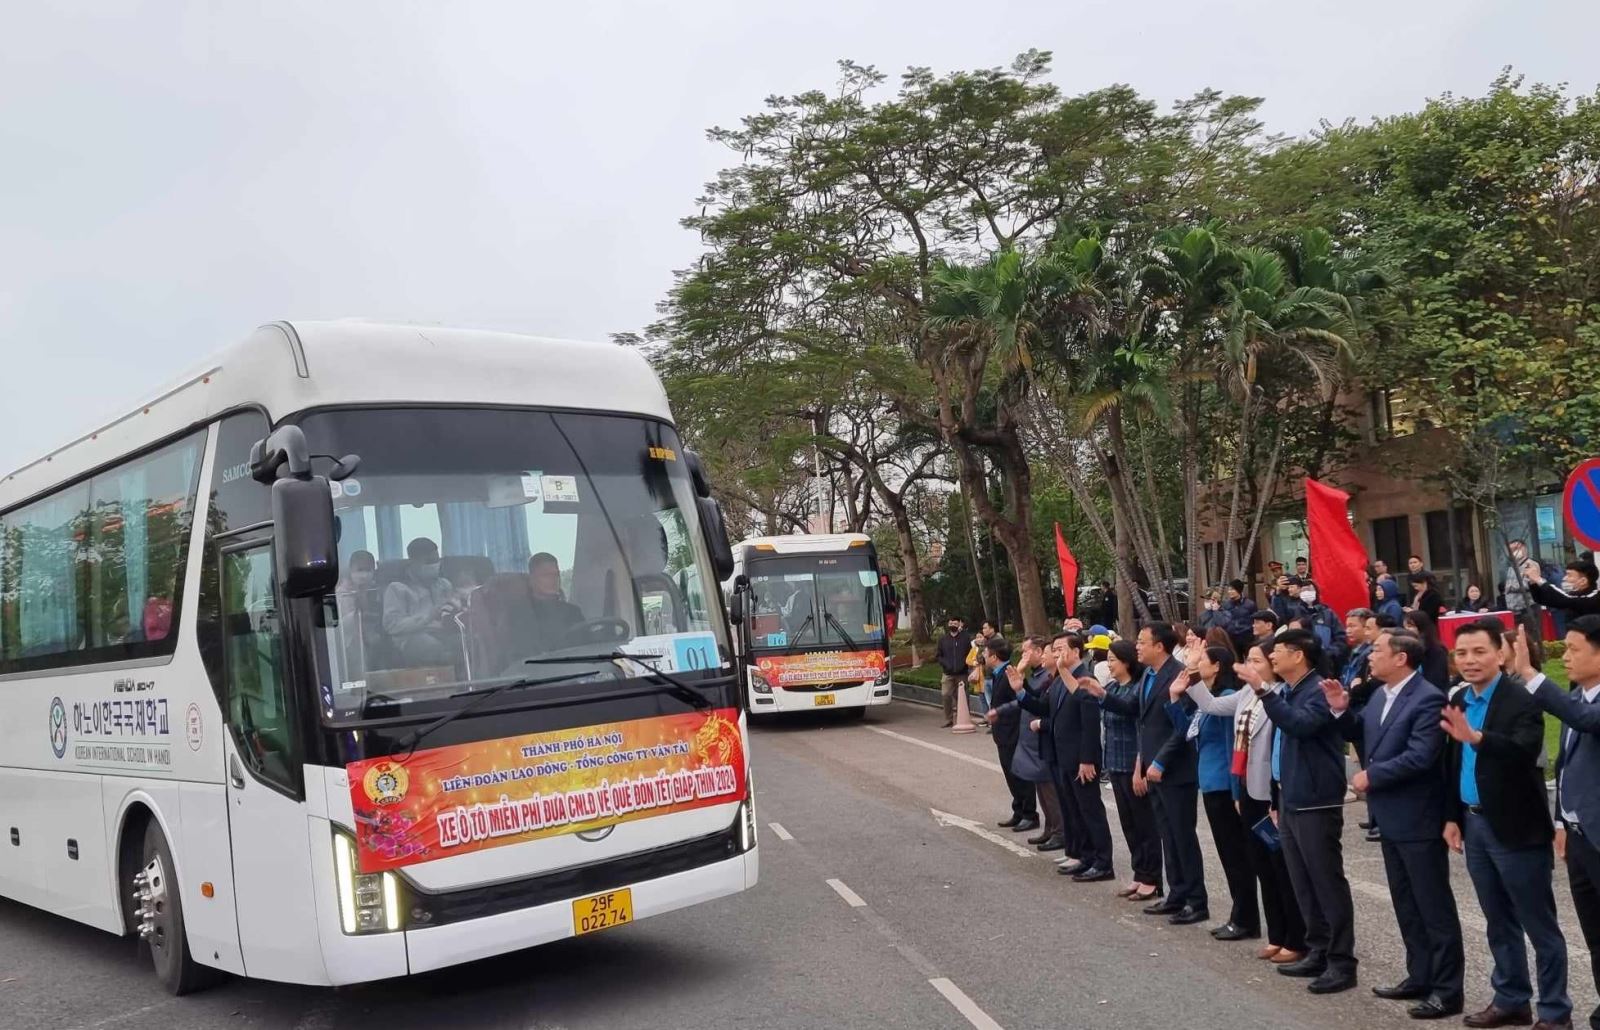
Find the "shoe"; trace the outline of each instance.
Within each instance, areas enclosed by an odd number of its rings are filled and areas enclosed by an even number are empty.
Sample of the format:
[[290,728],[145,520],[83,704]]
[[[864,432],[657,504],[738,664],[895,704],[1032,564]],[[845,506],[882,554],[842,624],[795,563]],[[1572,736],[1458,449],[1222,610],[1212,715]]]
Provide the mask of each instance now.
[[1060,875],[1074,876],[1090,868],[1084,863],[1080,861],[1076,861],[1070,864],[1058,866],[1057,871]]
[[1039,829],[1040,825],[1037,819],[1030,818],[1026,818],[1010,827],[1012,833],[1021,833]]
[[1075,856],[1064,854],[1061,858],[1056,859],[1056,865],[1059,867],[1073,864],[1081,861]]
[[1354,988],[1357,984],[1357,975],[1353,972],[1339,972],[1329,969],[1310,983],[1307,988],[1310,993],[1320,995],[1338,993]]
[[1027,843],[1031,845],[1039,845],[1057,836],[1051,831],[1045,831],[1027,839]]
[[1001,828],[1014,828],[1022,821],[1019,816],[1013,815],[1007,820],[998,822],[996,825]]
[[1127,900],[1134,902],[1147,902],[1152,900],[1161,898],[1165,895],[1161,889],[1158,888],[1147,891],[1140,891],[1128,896]]
[[949,729],[953,727],[953,721],[947,721],[941,724],[941,728]]
[[1277,954],[1267,960],[1277,966],[1293,965],[1302,962],[1305,957],[1304,953],[1280,948]]
[[1054,851],[1062,851],[1065,847],[1064,841],[1058,836],[1054,836],[1037,845],[1037,850],[1042,853],[1046,853]]
[[1558,1023],[1551,1021],[1541,1019],[1533,1025],[1533,1030],[1572,1030],[1573,1024],[1569,1018]]
[[1179,911],[1170,916],[1168,921],[1173,925],[1191,925],[1207,921],[1210,917],[1207,909],[1186,905]]
[[1375,996],[1387,1000],[1419,1000],[1427,997],[1429,993],[1426,988],[1406,981],[1392,986],[1376,986],[1372,988],[1372,992]]
[[1278,946],[1269,944],[1258,951],[1257,956],[1258,960],[1273,960],[1284,951]]
[[1482,1010],[1465,1016],[1462,1021],[1467,1027],[1482,1028],[1492,1028],[1510,1026],[1532,1026],[1534,1017],[1529,1007],[1512,1010],[1502,1009],[1491,1003]]
[[1144,914],[1156,916],[1169,916],[1183,910],[1184,906],[1169,899],[1142,908]]
[[1139,884],[1135,884],[1118,891],[1115,896],[1121,898],[1126,898],[1130,897],[1138,892],[1139,888]]
[[1368,830],[1373,828],[1373,823],[1369,820],[1358,822],[1358,827],[1363,830]]
[[1090,868],[1072,876],[1073,881],[1081,883],[1103,882],[1115,879],[1114,870],[1098,868]]
[[1407,1008],[1407,1012],[1410,1018],[1418,1020],[1428,1020],[1445,1018],[1460,1014],[1463,1008],[1462,1002],[1458,1000],[1452,1003],[1446,1002],[1437,995],[1431,995],[1418,1003]]
[[1230,922],[1212,931],[1212,935],[1217,941],[1228,942],[1252,939],[1258,939],[1261,935],[1259,930],[1254,930],[1238,926]]
[[1301,978],[1314,978],[1319,977],[1327,971],[1327,963],[1324,957],[1309,954],[1295,962],[1279,965],[1277,972],[1282,975]]
[[1366,832],[1365,840],[1370,843],[1381,842],[1381,831],[1375,827]]

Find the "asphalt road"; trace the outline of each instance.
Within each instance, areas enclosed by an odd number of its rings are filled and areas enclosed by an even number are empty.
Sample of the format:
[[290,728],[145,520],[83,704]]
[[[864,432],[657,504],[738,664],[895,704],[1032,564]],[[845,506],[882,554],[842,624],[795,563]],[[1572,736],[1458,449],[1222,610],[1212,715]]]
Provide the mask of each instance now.
[[[557,1028],[939,1028],[1152,1027],[1178,1024],[1187,1029],[1409,1026],[1401,1005],[1376,1000],[1366,988],[1398,980],[1404,970],[1377,846],[1359,841],[1353,805],[1345,850],[1356,897],[1360,990],[1320,999],[1253,958],[1256,942],[1215,943],[1201,926],[1174,928],[1113,897],[1110,885],[1072,885],[1043,856],[1019,853],[1017,838],[992,826],[1006,811],[994,748],[986,736],[956,737],[937,729],[937,711],[898,703],[859,722],[828,714],[758,728],[753,746],[763,878],[755,891],[621,929],[398,982],[328,990],[230,980],[204,994],[173,1000],[159,990],[128,942],[0,900],[0,1028],[293,1028],[297,1030],[430,1027]],[[1459,857],[1452,860],[1467,940],[1469,1006],[1488,1001],[1483,923]],[[1597,1000],[1563,881],[1557,888],[1570,938],[1573,992],[1580,1022]],[[1214,917],[1225,918],[1226,890],[1203,828]]]

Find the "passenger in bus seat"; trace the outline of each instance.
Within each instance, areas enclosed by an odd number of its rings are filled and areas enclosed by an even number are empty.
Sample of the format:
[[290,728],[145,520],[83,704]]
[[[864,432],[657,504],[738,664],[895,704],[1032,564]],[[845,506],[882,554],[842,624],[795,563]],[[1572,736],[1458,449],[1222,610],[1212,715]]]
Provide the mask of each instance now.
[[439,575],[440,557],[437,545],[428,538],[418,538],[408,543],[406,577],[389,584],[384,593],[382,615],[382,629],[393,641],[402,660],[413,665],[453,665],[459,648],[455,640],[459,632],[452,621],[459,609],[451,583]]

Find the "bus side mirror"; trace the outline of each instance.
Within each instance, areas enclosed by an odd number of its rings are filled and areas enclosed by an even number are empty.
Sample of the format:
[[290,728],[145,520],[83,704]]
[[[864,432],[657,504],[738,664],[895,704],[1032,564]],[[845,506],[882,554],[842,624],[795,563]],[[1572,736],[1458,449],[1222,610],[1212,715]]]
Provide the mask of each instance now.
[[720,506],[716,501],[707,497],[696,497],[696,505],[703,533],[709,548],[716,579],[722,582],[733,575],[735,567],[734,558],[727,534],[725,522]]
[[740,589],[736,589],[732,592],[729,602],[729,623],[738,627],[744,623],[746,614],[746,593]]
[[276,574],[280,588],[286,597],[296,598],[322,595],[335,589],[339,574],[336,525],[328,480],[319,475],[307,479],[287,478],[272,483],[271,506],[274,529]]

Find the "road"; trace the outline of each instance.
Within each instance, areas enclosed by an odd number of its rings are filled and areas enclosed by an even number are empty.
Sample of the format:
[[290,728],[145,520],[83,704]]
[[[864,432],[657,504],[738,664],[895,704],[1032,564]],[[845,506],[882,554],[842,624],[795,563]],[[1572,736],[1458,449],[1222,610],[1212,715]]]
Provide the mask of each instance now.
[[[1218,944],[1200,927],[1175,928],[1112,896],[1111,884],[1075,885],[1057,876],[1049,859],[1016,848],[1017,838],[992,826],[1006,811],[994,748],[987,736],[956,737],[938,729],[937,711],[901,702],[857,722],[827,714],[757,729],[752,747],[762,850],[762,883],[752,892],[613,931],[403,981],[327,990],[230,980],[203,994],[174,1000],[161,993],[127,942],[0,900],[0,1029],[254,1028],[580,1028],[935,1028],[1152,1027],[1181,1021],[1186,1030],[1409,1026],[1401,1005],[1372,998],[1368,986],[1396,982],[1404,971],[1378,849],[1359,840],[1352,819],[1346,842],[1347,865],[1356,893],[1360,990],[1320,999],[1253,958],[1257,943]],[[1458,856],[1452,871],[1466,926],[1469,1006],[1488,1001],[1483,922]],[[1557,886],[1572,950],[1573,994],[1581,1018],[1596,1001],[1564,881]],[[1226,889],[1202,827],[1215,922],[1225,919]]]

